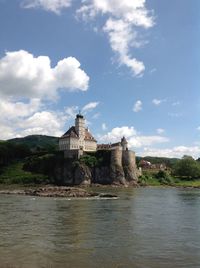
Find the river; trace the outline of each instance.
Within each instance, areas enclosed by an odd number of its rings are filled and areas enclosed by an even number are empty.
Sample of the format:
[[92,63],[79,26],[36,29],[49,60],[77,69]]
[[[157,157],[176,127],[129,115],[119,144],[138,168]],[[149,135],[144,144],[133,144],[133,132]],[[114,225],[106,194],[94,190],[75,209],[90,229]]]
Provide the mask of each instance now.
[[160,188],[116,189],[104,188],[103,192],[115,192],[120,198],[116,200],[89,200],[85,199],[73,200],[24,196],[0,195],[0,268],[40,268],[50,267],[63,268],[67,267],[84,268],[93,268],[97,267],[114,268],[128,267],[133,268],[196,268],[200,268],[200,190],[194,189]]

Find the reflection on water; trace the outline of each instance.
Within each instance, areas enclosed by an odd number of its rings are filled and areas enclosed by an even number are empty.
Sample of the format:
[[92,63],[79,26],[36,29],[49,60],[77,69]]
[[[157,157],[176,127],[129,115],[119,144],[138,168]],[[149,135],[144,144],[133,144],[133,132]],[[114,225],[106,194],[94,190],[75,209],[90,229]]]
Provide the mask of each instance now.
[[110,189],[116,192],[121,197],[116,200],[73,200],[46,198],[35,198],[24,196],[0,196],[0,267],[35,267],[93,267],[132,267],[153,268],[170,267],[191,268],[200,267],[200,190],[186,190],[167,188],[143,188],[139,189]]

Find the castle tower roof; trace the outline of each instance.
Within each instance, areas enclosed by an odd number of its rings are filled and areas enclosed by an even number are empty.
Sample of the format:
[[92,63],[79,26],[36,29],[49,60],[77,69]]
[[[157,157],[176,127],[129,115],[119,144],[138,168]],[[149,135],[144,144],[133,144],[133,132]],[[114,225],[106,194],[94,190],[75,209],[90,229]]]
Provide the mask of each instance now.
[[123,136],[121,140],[121,142],[126,142],[127,144],[127,141],[125,137]]

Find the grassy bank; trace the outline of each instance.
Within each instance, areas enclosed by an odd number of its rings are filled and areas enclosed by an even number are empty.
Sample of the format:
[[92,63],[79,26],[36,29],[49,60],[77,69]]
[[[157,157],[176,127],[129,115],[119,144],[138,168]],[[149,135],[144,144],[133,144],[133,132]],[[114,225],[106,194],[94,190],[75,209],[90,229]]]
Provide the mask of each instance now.
[[166,172],[163,172],[159,171],[159,172],[145,171],[141,177],[140,176],[139,181],[140,185],[145,186],[164,186],[183,187],[200,187],[200,178],[198,179],[194,179],[185,177],[179,178],[171,176],[170,173]]
[[0,184],[4,184],[8,185],[13,184],[27,185],[28,184],[44,184],[48,183],[48,177],[42,174],[37,174],[23,170],[23,164],[25,164],[21,161],[22,162],[17,162],[9,165],[1,169],[0,178]]

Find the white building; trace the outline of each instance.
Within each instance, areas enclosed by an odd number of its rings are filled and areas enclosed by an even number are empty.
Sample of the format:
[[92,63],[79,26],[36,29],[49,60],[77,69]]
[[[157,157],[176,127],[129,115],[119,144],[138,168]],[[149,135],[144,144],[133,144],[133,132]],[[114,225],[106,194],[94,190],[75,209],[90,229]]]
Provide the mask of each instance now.
[[64,151],[65,151],[65,156],[67,156],[72,157],[77,155],[78,157],[84,153],[82,152],[89,152],[96,151],[97,149],[97,142],[87,128],[85,128],[85,120],[83,115],[79,114],[77,114],[75,121],[75,126],[72,126],[59,140],[59,150]]

